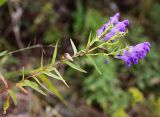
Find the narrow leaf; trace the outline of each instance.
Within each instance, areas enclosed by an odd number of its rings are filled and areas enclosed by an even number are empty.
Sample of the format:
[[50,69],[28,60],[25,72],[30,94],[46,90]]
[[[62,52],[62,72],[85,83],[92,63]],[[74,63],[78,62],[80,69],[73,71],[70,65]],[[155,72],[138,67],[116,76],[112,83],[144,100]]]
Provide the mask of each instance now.
[[43,88],[47,91],[50,92],[52,92],[44,86],[36,77],[33,77],[36,82]]
[[74,56],[77,52],[77,49],[73,41],[72,40],[71,38],[70,41],[72,46],[73,52],[74,50]]
[[8,88],[8,84],[6,80],[5,79],[1,73],[0,75],[0,79],[4,84],[5,88]]
[[15,94],[13,90],[8,90],[8,92],[13,101],[16,106],[17,104],[17,99]]
[[87,43],[87,47],[92,46],[90,45],[91,43],[92,31],[91,31],[89,35],[88,42]]
[[54,94],[56,95],[54,96],[57,96],[61,101],[65,103],[65,101],[63,97],[61,95],[56,88],[48,78],[44,75],[39,75],[38,77],[44,84],[45,82],[45,84],[50,91]]
[[52,78],[54,78],[58,80],[62,80],[64,79],[50,72],[45,72],[43,73]]
[[29,80],[25,80],[24,82],[20,83],[19,84],[19,85],[24,86],[28,86],[32,88],[38,92],[46,96],[46,94],[39,88],[38,84]]
[[68,88],[69,86],[68,85],[63,78],[59,72],[56,68],[53,68],[51,69],[55,71],[57,75],[54,74],[48,71],[43,72],[44,74],[52,78],[54,78],[58,80],[61,80]]
[[55,68],[54,70],[61,79],[62,79],[64,80],[62,80],[65,85],[69,88],[69,86],[66,82],[61,75],[57,69]]
[[22,72],[22,80],[24,80],[24,73],[25,75],[24,71],[24,67],[23,65]]
[[71,61],[73,61],[73,60],[72,56],[68,53],[65,53],[65,57]]
[[[4,52],[0,52],[0,57],[5,55],[7,52],[8,51],[2,51]],[[0,1],[1,1],[2,0],[0,0]]]
[[74,69],[75,69],[82,72],[87,73],[86,71],[81,68],[79,68],[81,67],[71,62],[67,61],[64,63],[66,64],[73,68]]
[[103,74],[102,73],[95,62],[92,57],[88,56],[89,61],[90,61],[98,72],[99,74]]
[[41,70],[43,67],[43,57],[44,59],[43,55],[44,57],[43,52],[42,50],[41,61]]
[[19,84],[21,83],[17,83],[16,86],[22,91],[26,94],[28,94],[28,91],[21,86]]
[[52,60],[51,64],[54,64],[56,60],[57,52],[58,44],[58,40],[54,49]]
[[6,113],[10,105],[10,96],[7,96],[6,102],[4,104],[4,109],[3,114],[7,114]]

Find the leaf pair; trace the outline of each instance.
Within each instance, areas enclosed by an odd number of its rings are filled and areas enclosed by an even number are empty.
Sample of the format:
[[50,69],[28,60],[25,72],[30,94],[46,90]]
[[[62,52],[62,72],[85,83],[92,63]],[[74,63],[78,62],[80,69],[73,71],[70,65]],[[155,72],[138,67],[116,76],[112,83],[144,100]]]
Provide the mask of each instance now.
[[53,72],[47,71],[43,72],[44,74],[50,77],[55,79],[60,80],[69,88],[68,84],[66,82],[60,73],[56,68],[53,68],[53,69],[56,74],[51,73]]
[[45,93],[39,88],[38,84],[32,81],[28,80],[24,80],[23,82],[19,83],[19,86],[23,87],[27,86],[30,87],[43,95],[45,95],[46,97],[46,93]]

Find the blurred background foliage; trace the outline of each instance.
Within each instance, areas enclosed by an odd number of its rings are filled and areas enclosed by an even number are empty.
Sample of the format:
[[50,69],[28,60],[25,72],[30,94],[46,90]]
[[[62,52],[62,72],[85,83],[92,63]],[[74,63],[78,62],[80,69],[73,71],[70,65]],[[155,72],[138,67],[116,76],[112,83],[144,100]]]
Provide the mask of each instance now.
[[[69,40],[71,37],[79,49],[83,47],[87,42],[90,31],[95,33],[97,29],[101,27],[101,25],[108,21],[109,17],[117,12],[121,12],[121,20],[126,18],[130,20],[129,32],[123,41],[129,44],[135,44],[146,41],[151,42],[152,48],[147,58],[139,62],[139,64],[127,69],[122,61],[112,60],[111,58],[95,57],[94,60],[102,74],[99,74],[95,68],[91,65],[92,61],[88,58],[84,58],[77,60],[88,72],[87,74],[83,74],[71,69],[69,69],[64,65],[60,67],[60,70],[64,75],[71,88],[67,89],[61,84],[56,81],[53,81],[54,86],[59,90],[69,106],[64,106],[62,102],[52,95],[45,97],[32,93],[32,96],[24,96],[28,99],[23,99],[24,95],[18,93],[19,103],[19,107],[13,107],[10,111],[9,117],[16,115],[39,117],[50,117],[54,116],[59,117],[92,117],[90,116],[99,117],[160,117],[160,61],[159,56],[160,50],[159,46],[160,42],[160,0],[49,0],[40,0],[36,1],[30,0],[0,0],[0,52],[5,50],[12,51],[21,48],[20,44],[24,47],[38,44],[43,45],[43,49],[46,51],[45,56],[45,64],[49,63],[53,50],[53,48],[47,45],[55,45],[56,41],[60,39],[60,45],[58,51],[60,59],[63,53],[73,53]],[[14,54],[12,57],[6,58],[0,58],[0,69],[9,80],[14,82],[20,79],[22,65],[27,70],[35,68],[40,65],[41,48],[37,48]],[[16,8],[21,10],[23,14],[18,14],[13,18],[9,8],[14,4],[16,4]],[[18,23],[20,38],[17,40],[17,34],[14,30],[14,23],[15,19]],[[55,87],[51,87],[52,90]],[[3,100],[2,96],[0,100]]]

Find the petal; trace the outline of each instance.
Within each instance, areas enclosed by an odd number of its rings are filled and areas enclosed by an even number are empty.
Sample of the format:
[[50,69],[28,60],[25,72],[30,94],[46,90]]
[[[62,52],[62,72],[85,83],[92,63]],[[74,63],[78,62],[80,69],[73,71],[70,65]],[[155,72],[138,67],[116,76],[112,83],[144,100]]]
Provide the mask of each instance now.
[[107,33],[103,39],[105,41],[106,41],[110,39],[116,34],[116,30],[112,30],[108,33]]
[[98,30],[97,31],[97,35],[99,36],[103,35],[102,34],[106,29],[106,24],[104,25]]
[[109,22],[113,24],[117,24],[119,21],[118,20],[120,15],[121,14],[117,13],[112,17],[110,17],[110,21]]
[[138,64],[138,58],[134,57],[133,56],[132,61],[134,64]]

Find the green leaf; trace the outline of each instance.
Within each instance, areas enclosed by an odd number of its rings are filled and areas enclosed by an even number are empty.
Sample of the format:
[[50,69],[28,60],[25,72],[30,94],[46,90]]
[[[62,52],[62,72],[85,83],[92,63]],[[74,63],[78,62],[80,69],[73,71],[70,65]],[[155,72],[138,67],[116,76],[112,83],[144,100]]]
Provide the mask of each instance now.
[[24,72],[24,67],[23,65],[22,72],[22,80],[24,80],[25,73]]
[[72,40],[71,38],[70,41],[74,52],[74,56],[77,52],[77,49],[73,41]]
[[98,72],[99,74],[103,74],[102,73],[95,62],[92,57],[88,56],[89,61],[90,61]]
[[0,6],[4,5],[7,1],[8,0],[0,0]]
[[58,70],[55,68],[54,70],[61,79],[62,79],[64,80],[62,80],[65,85],[69,88],[68,84],[66,82],[63,78]]
[[14,91],[12,90],[8,90],[8,93],[12,99],[15,105],[17,105],[17,99]]
[[68,87],[69,87],[67,83],[65,81],[61,75],[58,71],[57,69],[56,71],[55,67],[53,70],[55,71],[57,75],[54,74],[50,72],[46,72],[45,70],[44,74],[52,78],[54,78],[58,80],[60,80]]
[[32,88],[38,92],[46,96],[46,94],[39,88],[38,84],[34,82],[29,80],[25,80],[25,81],[18,84],[21,86],[28,86]]
[[43,88],[47,91],[50,92],[52,92],[44,86],[36,77],[33,77],[36,82]]
[[55,71],[57,75],[63,79],[63,78],[60,73],[56,68],[52,69]]
[[89,35],[88,42],[87,43],[87,47],[92,46],[89,44],[91,44],[92,32],[92,30]]
[[44,59],[43,55],[43,51],[42,49],[41,61],[41,67],[40,67],[42,70],[43,66],[43,57]]
[[10,96],[7,96],[6,102],[4,104],[4,109],[3,114],[6,114],[6,112],[8,109],[10,105]]
[[62,80],[64,79],[50,72],[45,72],[43,73],[52,78],[54,78],[58,80]]
[[82,72],[87,73],[86,71],[81,68],[79,68],[81,67],[71,62],[67,61],[64,63],[66,64],[73,68],[74,69],[75,69]]
[[8,51],[2,51],[4,52],[0,52],[0,57],[5,55],[7,52]]
[[61,95],[56,88],[48,78],[44,75],[39,75],[38,77],[44,84],[45,82],[45,84],[50,91],[54,94],[56,95],[54,96],[57,96],[61,101],[65,103],[65,101],[63,97]]
[[58,45],[58,41],[57,41],[54,51],[51,64],[54,64],[56,60],[57,52]]
[[73,60],[72,56],[68,53],[65,53],[64,56],[71,61],[73,61]]

